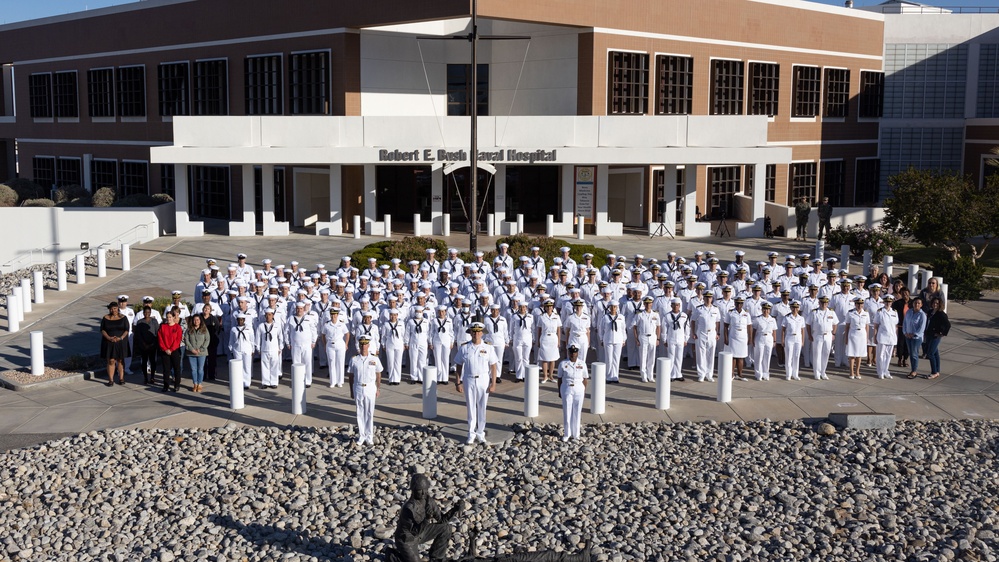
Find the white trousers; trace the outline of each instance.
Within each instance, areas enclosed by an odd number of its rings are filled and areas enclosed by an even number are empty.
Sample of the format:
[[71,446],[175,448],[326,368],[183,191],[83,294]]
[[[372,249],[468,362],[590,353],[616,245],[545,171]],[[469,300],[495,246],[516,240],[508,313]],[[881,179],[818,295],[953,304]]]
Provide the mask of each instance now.
[[715,367],[715,353],[717,345],[717,340],[714,334],[703,336],[699,336],[695,343],[696,347],[696,361],[698,381],[713,380]]
[[425,343],[421,345],[411,346],[408,348],[410,376],[411,380],[423,382],[423,368],[428,365],[427,361],[428,347]]
[[305,385],[312,385],[313,363],[312,349],[310,344],[305,345],[292,345],[291,354],[291,359],[293,364],[300,363],[305,366]]
[[563,409],[564,433],[564,439],[568,440],[569,438],[580,439],[581,414],[585,396],[585,388],[581,382],[571,387],[566,383],[561,384],[562,405]]
[[329,370],[329,374],[330,386],[339,385],[344,384],[344,374],[346,358],[346,345],[325,345],[326,359]]
[[682,376],[682,371],[683,353],[685,344],[681,343],[677,343],[667,342],[663,347],[665,350],[665,357],[672,359],[672,364],[670,372],[670,380],[679,380]]
[[396,346],[384,345],[385,359],[385,366],[388,377],[388,382],[392,383],[401,382],[402,359],[404,349],[402,345]]
[[785,368],[787,380],[799,380],[799,375],[800,363],[802,355],[803,342],[793,339],[789,339],[784,341],[785,355]]
[[757,380],[769,380],[771,358],[774,345],[773,339],[762,339],[751,347],[751,351],[756,354],[755,359],[755,372]]
[[448,382],[449,377],[450,359],[451,346],[439,345],[435,345],[433,348],[433,352],[434,364],[437,369],[437,382]]
[[273,352],[261,352],[261,384],[265,386],[278,386],[281,373],[281,367],[282,355],[280,350]]
[[515,376],[517,380],[524,380],[526,376],[526,370],[530,363],[531,341],[525,340],[513,344],[512,348],[514,361]]
[[506,348],[508,347],[505,343],[501,345],[492,345],[497,357],[501,364],[497,366],[497,381],[501,378],[503,372],[502,363]]
[[242,369],[242,379],[244,388],[248,388],[251,386],[252,378],[252,365],[253,355],[252,351],[248,352],[234,351],[231,359],[241,361]]
[[463,387],[467,409],[468,434],[469,438],[476,438],[485,439],[486,418],[487,404],[489,395],[488,390],[488,383],[482,384],[478,383],[486,376],[480,376],[479,380],[467,380]]
[[606,381],[615,381],[619,380],[620,364],[621,360],[622,350],[625,344],[621,343],[608,343],[604,345],[604,351],[606,367]]
[[888,344],[877,344],[876,349],[876,369],[879,379],[890,378],[889,368],[893,354],[895,346]]
[[639,367],[643,382],[654,381],[655,379],[656,350],[655,339],[642,336],[639,342]]
[[833,343],[833,337],[830,333],[825,336],[822,336],[812,342],[812,367],[815,379],[827,378],[826,371],[830,353]]
[[355,400],[357,411],[358,435],[358,443],[366,442],[373,445],[373,434],[374,430],[373,423],[377,387],[373,383],[365,387],[355,384],[354,388]]

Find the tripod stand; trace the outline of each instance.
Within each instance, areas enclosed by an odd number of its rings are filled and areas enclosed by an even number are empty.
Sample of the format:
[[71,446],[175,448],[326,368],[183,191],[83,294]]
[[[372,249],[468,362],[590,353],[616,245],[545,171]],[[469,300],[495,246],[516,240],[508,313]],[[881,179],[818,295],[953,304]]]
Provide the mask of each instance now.
[[670,238],[675,240],[674,234],[672,233],[666,225],[663,214],[660,212],[659,220],[657,224],[658,225],[655,230],[650,233],[650,238],[657,237],[664,237],[668,235]]
[[727,224],[727,212],[724,210],[722,210],[719,224],[715,232],[715,236],[720,237],[729,236],[727,237],[732,237]]

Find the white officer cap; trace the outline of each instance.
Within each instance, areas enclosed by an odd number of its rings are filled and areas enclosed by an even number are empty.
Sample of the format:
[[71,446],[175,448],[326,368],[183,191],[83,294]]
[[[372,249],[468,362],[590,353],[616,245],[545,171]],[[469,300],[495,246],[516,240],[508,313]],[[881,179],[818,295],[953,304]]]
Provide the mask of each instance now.
[[237,255],[237,259],[245,259],[247,258],[247,254],[243,253],[238,253]]
[[484,329],[484,324],[483,324],[479,322],[473,322],[470,326],[468,330],[470,332],[483,331]]
[[362,335],[358,337],[359,344],[360,343],[369,343],[372,341],[371,340],[370,336],[366,335]]
[[143,296],[142,299],[143,302],[153,302],[153,297],[149,296]]
[[172,291],[172,293],[173,296],[178,296],[183,294],[182,291],[176,290]]

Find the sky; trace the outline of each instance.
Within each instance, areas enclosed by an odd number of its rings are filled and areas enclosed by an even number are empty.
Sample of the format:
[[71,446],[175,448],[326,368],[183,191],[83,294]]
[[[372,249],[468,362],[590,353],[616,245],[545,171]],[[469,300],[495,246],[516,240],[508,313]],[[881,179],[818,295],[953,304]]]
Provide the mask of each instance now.
[[[140,0],[0,0],[0,24],[10,23],[27,20],[124,4],[136,2]],[[959,6],[972,6],[999,9],[999,0],[920,0],[925,4],[948,7]],[[879,4],[884,0],[855,0],[855,6],[866,6]],[[807,0],[820,3],[841,6],[844,0]]]

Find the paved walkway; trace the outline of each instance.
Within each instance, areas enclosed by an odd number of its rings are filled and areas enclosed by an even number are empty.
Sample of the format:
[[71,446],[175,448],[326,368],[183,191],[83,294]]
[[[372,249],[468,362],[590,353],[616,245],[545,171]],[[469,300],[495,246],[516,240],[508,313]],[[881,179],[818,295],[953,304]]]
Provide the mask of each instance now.
[[[608,387],[606,414],[600,416],[584,413],[583,423],[701,420],[734,421],[738,420],[820,418],[837,411],[887,411],[905,419],[999,418],[999,369],[999,298],[994,294],[985,300],[965,305],[950,303],[953,330],[941,346],[944,375],[937,380],[908,380],[894,367],[895,379],[878,381],[867,367],[862,381],[850,381],[842,369],[830,369],[831,381],[813,381],[806,370],[801,381],[784,381],[778,368],[773,369],[771,382],[735,382],[731,404],[715,402],[717,388],[713,383],[675,382],[669,411],[654,409],[655,386],[638,382],[636,373],[625,374],[622,384]],[[227,382],[207,383],[205,393],[166,393],[134,382],[138,374],[126,385],[107,388],[98,379],[18,392],[0,389],[0,436],[71,433],[117,427],[213,427],[232,422],[249,425],[299,425],[316,426],[354,424],[354,409],[346,388],[330,389],[321,384],[325,371],[317,370],[316,384],[310,389],[308,414],[292,416],[287,376],[279,390],[267,391],[254,387],[246,394],[246,408],[235,412],[229,409]],[[226,263],[240,250],[249,253],[252,263],[266,256],[285,263],[295,257],[310,266],[319,261],[334,266],[338,258],[373,240],[294,235],[284,239],[209,237],[202,239],[163,238],[132,249],[133,271],[123,273],[112,259],[106,279],[89,278],[85,286],[72,285],[66,293],[46,292],[47,303],[35,309],[23,324],[21,333],[0,335],[0,368],[26,367],[29,330],[44,330],[49,361],[93,352],[99,342],[95,326],[107,302],[123,291],[135,300],[145,294],[165,295],[177,287],[190,294],[205,257],[212,256]],[[735,249],[744,249],[751,261],[762,257],[768,249],[799,253],[812,246],[788,241],[711,239],[675,241],[629,236],[614,239],[588,238],[588,242],[620,252],[660,256],[671,250],[687,256],[697,249],[713,248],[726,261]],[[424,424],[419,386],[384,387],[376,412],[376,425]],[[524,422],[522,385],[507,382],[490,398],[490,440],[501,440],[513,423]],[[457,439],[464,432],[465,412],[463,400],[450,385],[439,388],[439,417],[428,423],[443,424]],[[553,385],[542,385],[539,422],[561,422],[560,403]],[[460,247],[468,239],[455,237],[452,243]]]

